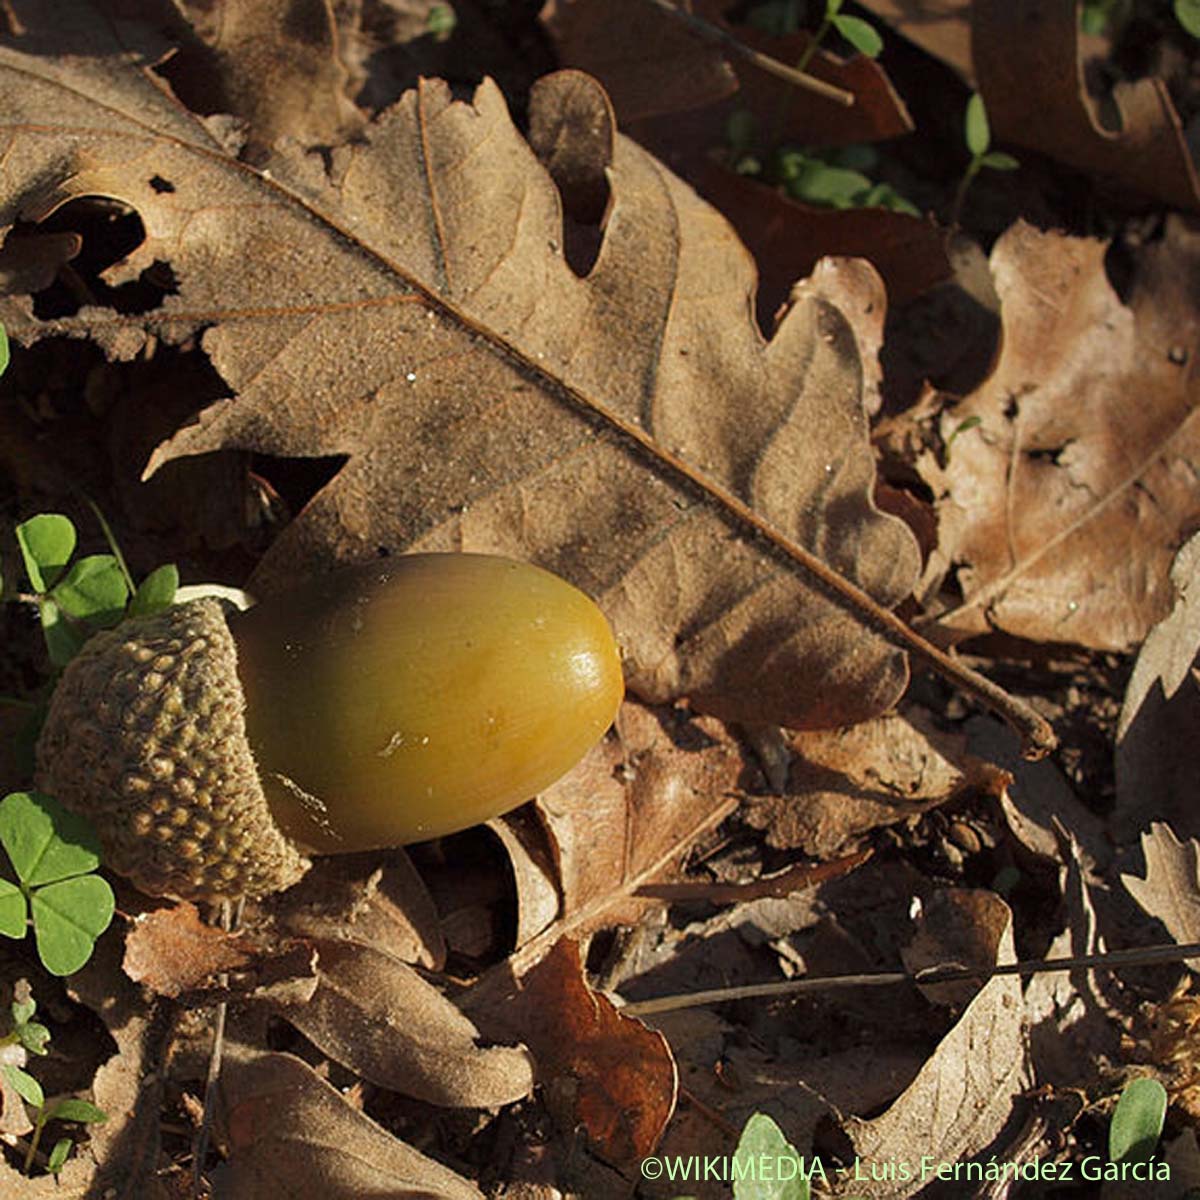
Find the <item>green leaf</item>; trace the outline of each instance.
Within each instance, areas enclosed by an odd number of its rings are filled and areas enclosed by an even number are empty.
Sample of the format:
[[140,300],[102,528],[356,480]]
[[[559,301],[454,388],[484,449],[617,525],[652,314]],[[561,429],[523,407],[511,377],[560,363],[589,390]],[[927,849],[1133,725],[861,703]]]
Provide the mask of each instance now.
[[56,976],[69,975],[81,968],[91,956],[96,938],[108,928],[115,908],[115,899],[108,882],[96,875],[86,875],[51,884],[35,890],[30,901],[39,956],[46,969]]
[[426,19],[426,27],[428,31],[437,41],[444,41],[452,34],[457,24],[457,15],[451,4],[439,3],[431,6]]
[[84,633],[66,620],[58,606],[51,599],[43,599],[39,605],[39,615],[44,637],[52,664],[58,668],[64,667],[76,656],[86,640]]
[[839,15],[832,18],[832,23],[840,35],[860,53],[871,58],[877,58],[883,48],[883,41],[877,30],[866,21],[856,17]]
[[15,1025],[20,1026],[24,1025],[31,1021],[36,1012],[37,1006],[35,1001],[31,996],[23,1001],[14,1000],[11,1006],[12,1017]]
[[1,323],[0,326],[0,375],[6,370],[10,360],[10,349],[6,331]]
[[973,93],[967,104],[964,127],[966,144],[973,157],[979,157],[986,153],[990,145],[991,139],[990,127],[982,98],[978,93]]
[[174,602],[179,583],[179,573],[176,564],[164,564],[153,571],[143,579],[129,605],[126,616],[150,616],[167,610]]
[[65,1098],[55,1102],[45,1113],[45,1121],[54,1120],[72,1121],[87,1124],[98,1124],[107,1121],[107,1114],[95,1105],[85,1100],[74,1098]]
[[35,592],[44,593],[57,581],[74,551],[77,540],[76,531],[70,519],[63,515],[54,513],[35,516],[17,526],[15,532],[29,580]]
[[1156,1079],[1140,1078],[1132,1081],[1123,1089],[1113,1113],[1109,1135],[1109,1156],[1111,1162],[1147,1162],[1153,1154],[1162,1132],[1168,1101],[1166,1090]]
[[[780,1128],[772,1118],[762,1113],[754,1113],[744,1127],[734,1156],[742,1163],[765,1160],[773,1163],[772,1179],[760,1179],[747,1176],[735,1177],[733,1185],[733,1200],[810,1200],[810,1185],[803,1173],[804,1164],[795,1148],[789,1143]],[[794,1173],[788,1169],[785,1161],[790,1158],[794,1161]]]
[[826,17],[830,19],[834,18],[840,11],[844,0],[826,0]]
[[992,151],[983,155],[979,161],[982,166],[997,170],[1008,171],[1019,169],[1020,162],[1014,157],[1006,153],[998,151]]
[[1174,11],[1176,18],[1185,31],[1195,38],[1200,38],[1200,0],[1174,0]]
[[18,1026],[16,1031],[20,1043],[28,1052],[43,1056],[48,1054],[47,1044],[50,1039],[50,1032],[46,1026],[36,1022],[28,1022]]
[[73,1144],[70,1138],[62,1138],[56,1142],[47,1158],[47,1172],[56,1176],[65,1164]]
[[71,616],[102,625],[114,625],[122,619],[129,596],[128,584],[116,558],[110,554],[85,556],[73,565],[64,579],[53,588],[51,596],[64,612]]
[[818,160],[808,160],[804,165],[797,167],[794,177],[787,182],[787,190],[795,198],[811,204],[842,208],[854,207],[860,197],[871,189],[871,182],[867,177],[858,172],[830,166]]
[[0,839],[21,881],[27,886],[37,886],[94,871],[99,865],[99,842],[92,826],[84,817],[66,810],[51,797],[37,792],[10,793],[0,804]]
[[26,936],[28,911],[25,897],[21,889],[7,879],[0,879],[0,935],[20,940]]
[[22,1069],[12,1064],[0,1064],[0,1072],[10,1084],[27,1103],[39,1109],[44,1105],[44,1094],[39,1082]]

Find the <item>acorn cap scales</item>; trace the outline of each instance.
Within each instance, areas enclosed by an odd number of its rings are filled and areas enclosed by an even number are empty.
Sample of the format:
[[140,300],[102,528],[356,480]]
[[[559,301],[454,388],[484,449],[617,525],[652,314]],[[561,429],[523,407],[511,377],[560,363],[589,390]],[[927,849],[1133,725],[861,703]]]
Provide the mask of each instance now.
[[68,808],[86,815],[97,830],[106,863],[146,893],[207,900],[271,894],[298,881],[310,862],[282,835],[270,813],[245,731],[243,690],[238,678],[236,646],[219,601],[203,598],[146,618],[133,618],[92,638],[66,668],[54,694],[37,747],[36,785]]

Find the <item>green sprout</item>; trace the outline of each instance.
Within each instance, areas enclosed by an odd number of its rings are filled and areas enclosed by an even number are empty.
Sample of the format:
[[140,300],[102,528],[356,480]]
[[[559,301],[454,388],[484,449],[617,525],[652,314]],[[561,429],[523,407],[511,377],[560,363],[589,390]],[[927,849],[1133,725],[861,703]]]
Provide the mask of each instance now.
[[7,335],[3,325],[0,323],[0,375],[7,369],[10,359],[9,345]]
[[97,939],[110,924],[116,904],[108,882],[93,873],[100,864],[98,840],[90,824],[82,817],[64,810],[54,799],[36,792],[15,792],[0,800],[0,839],[18,882],[0,876],[0,935],[23,939],[32,921],[39,958],[50,973],[61,977],[79,970],[90,959]]
[[[32,1136],[26,1149],[24,1172],[30,1174],[45,1127],[52,1120],[70,1121],[85,1124],[101,1123],[107,1120],[107,1114],[91,1102],[69,1097],[64,1098],[47,1105],[42,1087],[36,1079],[21,1067],[11,1062],[0,1063],[0,1073],[21,1098],[36,1111]],[[19,981],[11,1008],[13,1030],[0,1039],[0,1047],[19,1046],[27,1052],[43,1056],[48,1053],[49,1029],[32,1020],[37,1007],[25,981]],[[47,1158],[47,1172],[57,1176],[65,1163],[73,1144],[71,1138],[61,1138],[56,1142]]]
[[957,188],[952,209],[951,226],[957,226],[970,184],[983,168],[1004,171],[1017,169],[1020,165],[1018,160],[1009,154],[990,150],[991,140],[990,126],[982,97],[975,92],[969,99],[965,113],[964,130],[966,146],[972,157],[965,173]]
[[[873,58],[880,54],[883,44],[882,39],[876,29],[867,21],[840,13],[844,0],[825,0],[822,20],[797,65],[797,70],[804,71],[822,42],[831,31],[836,31],[858,52]],[[747,19],[749,24],[777,37],[797,32],[801,26],[800,0],[771,0],[750,10]]]
[[73,559],[78,537],[71,519],[58,513],[39,514],[17,526],[16,536],[33,595],[21,597],[37,605],[44,636],[52,663],[60,668],[70,661],[95,629],[112,627],[127,615],[149,615],[171,607],[180,578],[174,564],[161,565],[136,587],[110,530],[99,511],[95,510],[112,552]]
[[1148,1163],[1153,1156],[1163,1129],[1168,1102],[1166,1090],[1160,1082],[1151,1078],[1140,1078],[1131,1081],[1123,1089],[1113,1113],[1109,1134],[1109,1160],[1114,1163]]
[[457,24],[457,15],[452,5],[447,3],[437,3],[430,8],[426,19],[426,28],[428,32],[436,41],[441,42],[447,40],[452,34]]
[[776,153],[774,167],[778,180],[792,198],[811,205],[841,209],[877,207],[920,217],[919,210],[888,183],[875,182],[864,173],[878,164],[878,154],[872,146],[860,145],[819,152],[785,148]]

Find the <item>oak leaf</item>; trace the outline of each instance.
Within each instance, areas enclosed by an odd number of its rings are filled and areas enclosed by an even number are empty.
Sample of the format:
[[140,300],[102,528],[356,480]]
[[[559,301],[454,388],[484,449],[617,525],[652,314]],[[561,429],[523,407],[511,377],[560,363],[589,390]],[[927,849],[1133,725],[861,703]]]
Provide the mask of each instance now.
[[[156,261],[169,264],[178,288],[150,313],[120,320],[95,307],[56,322],[36,320],[26,299],[0,301],[0,317],[24,344],[53,333],[92,337],[118,360],[140,354],[152,335],[175,343],[196,335],[232,393],[159,449],[151,463],[232,447],[285,456],[347,456],[345,466],[271,548],[255,578],[261,591],[338,562],[400,551],[472,550],[502,552],[552,568],[598,598],[617,629],[632,690],[655,701],[685,694],[717,714],[797,725],[852,723],[891,704],[905,683],[906,662],[798,576],[781,551],[768,550],[754,524],[806,546],[888,607],[910,591],[918,556],[907,528],[875,510],[861,396],[862,367],[851,329],[835,307],[817,298],[797,302],[765,344],[750,317],[755,281],[752,260],[721,218],[652,158],[623,137],[615,143],[610,207],[595,268],[579,279],[563,259],[559,193],[511,122],[499,90],[485,81],[470,103],[453,102],[445,84],[425,81],[326,161],[289,149],[260,173],[232,159],[210,126],[175,105],[97,18],[87,60],[30,56],[13,44],[0,49],[3,155],[0,226],[43,217],[76,196],[109,195],[131,206],[145,226],[145,241],[106,274],[111,283],[133,278]],[[91,9],[79,2],[65,6],[79,23]]]
[[1200,325],[1189,295],[1200,268],[1200,242],[1175,224],[1164,241],[1142,249],[1127,303],[1119,297],[1105,273],[1106,243],[1045,233],[1019,222],[1000,239],[990,256],[1005,330],[998,363],[980,388],[958,404],[949,399],[941,418],[942,460],[927,454],[918,467],[938,498],[939,554],[956,566],[964,603],[939,619],[948,634],[962,636],[998,629],[1028,639],[1121,651],[1138,642],[1167,611],[1173,598],[1167,570],[1180,540],[1200,519],[1195,472],[1200,453],[1195,384],[1186,359]]

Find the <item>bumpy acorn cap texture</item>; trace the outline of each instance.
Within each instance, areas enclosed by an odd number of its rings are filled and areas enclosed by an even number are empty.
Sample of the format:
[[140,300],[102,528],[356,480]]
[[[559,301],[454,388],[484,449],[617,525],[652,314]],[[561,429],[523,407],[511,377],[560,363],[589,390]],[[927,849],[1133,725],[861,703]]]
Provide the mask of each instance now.
[[203,598],[152,617],[130,619],[114,629],[95,635],[65,670],[55,692],[37,747],[37,787],[91,820],[100,839],[106,864],[149,894],[209,900],[271,894],[298,881],[310,864],[279,831],[269,811],[245,732],[245,701],[236,670],[237,649],[218,601]]

